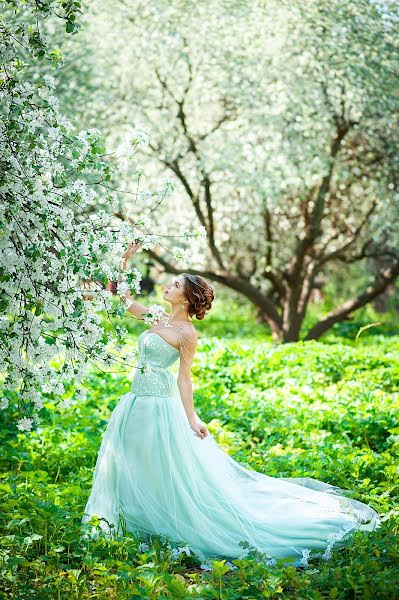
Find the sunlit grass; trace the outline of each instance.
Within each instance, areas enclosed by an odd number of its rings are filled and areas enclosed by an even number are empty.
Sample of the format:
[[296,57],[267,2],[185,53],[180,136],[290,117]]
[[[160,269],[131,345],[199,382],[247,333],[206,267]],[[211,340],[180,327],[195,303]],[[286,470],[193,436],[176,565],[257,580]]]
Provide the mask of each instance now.
[[[248,559],[227,565],[220,561],[206,569],[195,556],[172,549],[157,535],[145,541],[130,533],[121,540],[83,539],[79,521],[90,490],[94,464],[103,432],[119,397],[129,389],[130,374],[102,374],[93,370],[87,380],[87,396],[79,399],[70,389],[60,406],[49,396],[39,430],[28,434],[16,433],[11,406],[2,416],[1,544],[1,592],[5,598],[188,598],[218,598],[221,589],[222,598],[394,598],[399,585],[398,562],[399,421],[399,336],[385,336],[370,329],[364,331],[355,344],[355,331],[339,338],[332,332],[320,341],[275,346],[263,325],[257,324],[251,316],[252,309],[234,299],[227,305],[221,302],[203,323],[198,322],[200,341],[193,371],[195,407],[222,448],[246,467],[274,476],[310,476],[351,490],[353,497],[369,504],[386,517],[381,529],[370,534],[355,534],[347,548],[335,553],[330,563],[313,560],[309,569],[266,565],[254,551]],[[131,321],[131,344],[135,343],[143,325]]]

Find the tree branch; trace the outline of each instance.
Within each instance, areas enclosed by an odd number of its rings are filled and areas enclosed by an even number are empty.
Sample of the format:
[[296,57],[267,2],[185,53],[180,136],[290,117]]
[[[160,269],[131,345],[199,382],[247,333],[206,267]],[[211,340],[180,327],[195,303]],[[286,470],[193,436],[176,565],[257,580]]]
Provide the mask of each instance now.
[[329,313],[311,328],[304,339],[305,341],[317,338],[330,328],[334,324],[343,320],[352,312],[365,305],[384,291],[392,283],[396,280],[399,275],[399,258],[393,265],[384,271],[381,271],[376,277],[373,284],[367,287],[366,290],[357,296],[349,300]]
[[[368,221],[371,215],[374,211],[377,206],[377,200],[374,200],[371,205],[369,209],[366,213],[361,221],[352,233],[352,236],[339,248],[335,250],[325,254],[321,253],[321,257],[317,260],[317,267],[319,268],[327,262],[339,258],[345,260],[344,255],[345,251],[357,240]],[[328,244],[332,238],[330,238],[327,242],[324,247],[326,249]],[[359,259],[363,259],[366,255],[362,253]]]

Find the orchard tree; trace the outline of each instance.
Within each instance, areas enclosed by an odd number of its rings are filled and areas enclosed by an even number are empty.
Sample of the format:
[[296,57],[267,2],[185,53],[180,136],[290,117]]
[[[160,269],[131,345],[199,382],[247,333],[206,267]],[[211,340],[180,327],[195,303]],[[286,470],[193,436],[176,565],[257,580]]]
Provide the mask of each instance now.
[[[320,0],[280,2],[188,2],[118,2],[109,8],[98,2],[91,26],[113,45],[112,56],[106,43],[97,56],[99,67],[107,71],[114,114],[113,128],[121,127],[134,106],[151,132],[145,163],[155,176],[164,168],[174,179],[178,188],[174,204],[158,223],[167,234],[173,232],[174,224],[197,222],[206,232],[202,246],[187,240],[187,249],[192,251],[187,269],[235,290],[251,301],[271,328],[274,338],[286,342],[314,339],[383,292],[399,275],[398,197],[397,193],[398,169],[398,70],[397,4],[364,0]],[[337,268],[345,269],[375,259],[386,265],[377,273],[369,273],[369,281],[304,332],[302,327],[313,291]],[[147,249],[148,254],[172,274],[180,271],[165,247]],[[139,29],[148,33],[138,37]]]
[[[127,292],[140,293],[141,273],[136,269],[127,270],[120,265],[122,253],[133,239],[141,242],[144,249],[149,248],[156,237],[142,233],[142,227],[151,227],[149,214],[139,214],[130,207],[130,222],[122,223],[112,215],[122,202],[113,188],[117,185],[119,173],[128,163],[130,176],[138,180],[142,171],[134,160],[137,145],[148,143],[145,131],[134,129],[126,143],[112,152],[107,151],[99,130],[76,131],[70,121],[60,112],[58,100],[52,92],[56,81],[49,74],[34,79],[34,65],[45,60],[55,68],[63,60],[59,50],[48,45],[41,26],[49,19],[61,19],[68,34],[79,30],[80,2],[23,2],[10,0],[2,3],[0,48],[1,122],[0,202],[1,206],[0,235],[0,367],[3,376],[1,406],[4,411],[15,397],[20,408],[18,427],[21,431],[30,431],[48,394],[56,397],[63,394],[68,386],[84,385],[83,378],[88,366],[95,365],[98,369],[134,367],[135,351],[129,355],[122,344],[126,331],[111,318],[124,314],[130,303]],[[115,307],[107,287],[110,280],[121,280],[117,288],[122,302]],[[151,195],[158,204],[172,191],[171,183],[167,182]],[[142,318],[151,323],[163,308],[153,304]],[[115,326],[109,335],[101,323],[101,310]],[[97,204],[96,214],[90,209]]]

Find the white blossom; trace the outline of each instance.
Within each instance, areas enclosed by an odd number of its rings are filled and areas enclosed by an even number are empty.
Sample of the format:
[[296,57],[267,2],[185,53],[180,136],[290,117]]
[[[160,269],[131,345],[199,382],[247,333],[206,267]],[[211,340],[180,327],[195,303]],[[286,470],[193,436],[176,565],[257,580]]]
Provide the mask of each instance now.
[[149,308],[148,312],[143,315],[142,314],[143,319],[146,324],[152,324],[160,320],[164,312],[164,308],[160,305],[156,304],[152,304]]
[[32,429],[33,419],[31,418],[22,417],[18,422],[18,423],[17,427],[22,431],[29,431]]
[[8,407],[9,403],[9,399],[5,397],[2,397],[0,400],[0,410],[4,410]]

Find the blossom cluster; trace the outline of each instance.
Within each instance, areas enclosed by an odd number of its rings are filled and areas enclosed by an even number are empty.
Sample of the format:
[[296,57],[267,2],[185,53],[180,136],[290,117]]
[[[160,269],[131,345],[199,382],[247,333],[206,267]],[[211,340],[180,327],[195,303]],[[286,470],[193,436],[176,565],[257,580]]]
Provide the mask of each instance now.
[[[124,281],[118,284],[118,292],[122,298],[129,292],[140,293],[141,272],[120,268],[120,258],[130,241],[140,241],[143,249],[151,247],[155,236],[143,234],[140,228],[151,226],[151,220],[145,215],[120,221],[113,213],[120,206],[120,199],[111,185],[125,159],[132,160],[139,145],[148,143],[146,133],[141,126],[131,130],[128,151],[108,152],[99,131],[95,128],[78,132],[61,112],[54,92],[55,80],[49,74],[36,81],[29,81],[29,72],[19,53],[22,46],[29,51],[31,60],[46,58],[53,62],[56,56],[48,48],[39,28],[40,22],[56,9],[50,6],[45,14],[36,5],[38,36],[29,36],[29,28],[18,15],[19,10],[28,10],[33,7],[28,3],[25,8],[20,7],[8,22],[5,18],[0,50],[4,58],[1,77],[2,120],[0,124],[1,159],[0,170],[0,299],[0,370],[3,374],[1,408],[6,410],[11,399],[17,398],[20,416],[17,426],[20,431],[30,431],[37,422],[47,394],[62,395],[68,384],[79,385],[90,365],[111,366],[115,360],[121,361],[124,327],[115,326],[113,333],[105,333],[100,312],[121,315],[127,308],[120,303],[117,310],[107,285],[124,275]],[[165,187],[151,196],[165,197],[174,187],[167,181]],[[75,19],[69,12],[64,16],[67,32]],[[150,306],[146,323],[155,317]]]

